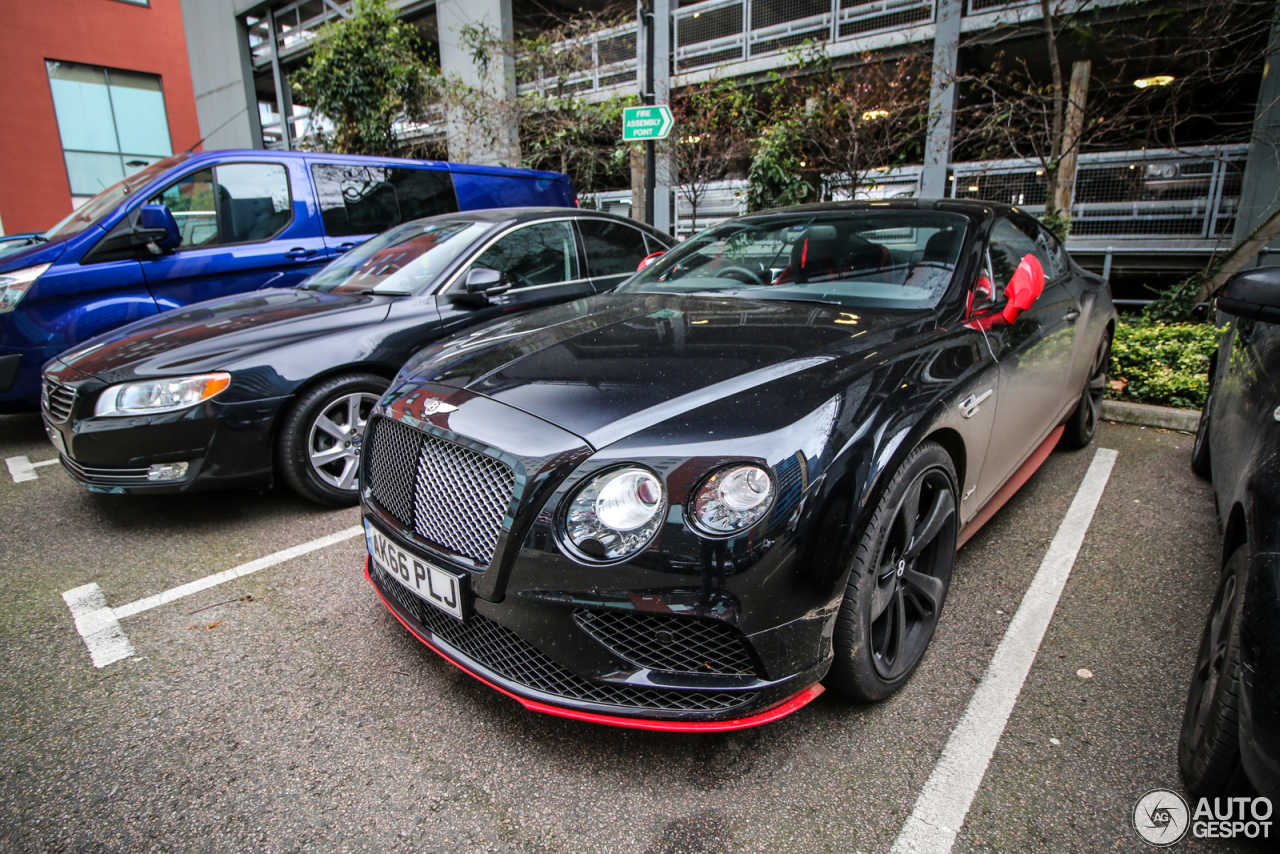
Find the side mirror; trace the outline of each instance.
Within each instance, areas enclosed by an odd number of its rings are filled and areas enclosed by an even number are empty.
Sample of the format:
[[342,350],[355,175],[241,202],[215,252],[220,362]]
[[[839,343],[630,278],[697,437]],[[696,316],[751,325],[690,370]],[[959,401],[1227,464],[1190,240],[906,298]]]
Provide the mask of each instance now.
[[637,272],[644,270],[647,267],[654,263],[665,254],[665,250],[659,250],[644,257],[636,268]]
[[1219,293],[1217,300],[1217,310],[1229,315],[1275,323],[1280,323],[1280,267],[1270,267],[1252,270],[1237,274],[1231,278]]
[[1006,304],[1001,314],[1006,323],[1012,325],[1021,313],[1031,307],[1036,299],[1043,293],[1045,279],[1042,266],[1036,257],[1030,253],[1025,255],[1005,288]]
[[141,207],[138,224],[133,231],[133,242],[137,245],[146,245],[151,252],[156,255],[176,249],[181,244],[181,234],[174,215],[165,204],[145,204]]
[[504,284],[502,272],[491,269],[477,268],[469,271],[464,281],[462,291],[456,291],[450,295],[451,301],[464,305],[483,306],[489,302],[489,298],[504,293],[510,289],[510,285]]

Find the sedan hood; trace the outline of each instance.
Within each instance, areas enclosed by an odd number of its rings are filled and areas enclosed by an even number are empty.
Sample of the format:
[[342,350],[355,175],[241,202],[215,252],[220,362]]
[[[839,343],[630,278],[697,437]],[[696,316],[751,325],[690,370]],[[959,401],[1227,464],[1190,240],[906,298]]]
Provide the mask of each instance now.
[[865,360],[865,355],[911,337],[934,322],[932,312],[882,312],[818,303],[731,299],[641,293],[603,295],[513,318],[443,342],[423,352],[402,371],[401,379],[465,388],[537,416],[577,434],[598,448],[678,414],[821,366]]
[[84,373],[112,383],[138,378],[201,373],[220,369],[250,355],[314,337],[378,323],[386,317],[394,297],[352,294],[330,294],[298,289],[272,289],[196,304],[133,323],[91,340],[60,357],[61,361]]

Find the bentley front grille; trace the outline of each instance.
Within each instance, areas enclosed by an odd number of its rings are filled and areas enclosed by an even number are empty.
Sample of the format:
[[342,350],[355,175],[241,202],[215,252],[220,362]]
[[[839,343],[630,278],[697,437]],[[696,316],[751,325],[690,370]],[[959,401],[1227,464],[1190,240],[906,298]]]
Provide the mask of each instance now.
[[555,662],[507,628],[480,614],[472,614],[464,624],[421,600],[385,574],[374,563],[372,573],[380,588],[389,593],[402,610],[429,631],[437,640],[514,683],[545,694],[583,702],[634,709],[719,712],[747,704],[756,698],[756,692],[686,691],[644,688],[590,681],[573,673]]
[[633,611],[596,611],[579,608],[573,615],[581,628],[621,658],[643,667],[671,672],[742,675],[756,675],[756,671],[739,632],[727,624],[710,620]]
[[391,419],[379,418],[374,424],[370,441],[367,477],[372,496],[385,511],[427,541],[486,566],[492,561],[506,510],[515,489],[514,471],[501,461]]

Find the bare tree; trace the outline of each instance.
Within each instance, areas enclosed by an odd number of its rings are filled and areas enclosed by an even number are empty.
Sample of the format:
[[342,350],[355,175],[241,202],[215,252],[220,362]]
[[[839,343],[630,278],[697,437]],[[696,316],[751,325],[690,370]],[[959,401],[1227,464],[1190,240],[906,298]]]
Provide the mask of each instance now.
[[750,152],[752,134],[757,122],[756,108],[751,93],[736,81],[713,79],[705,82],[687,85],[673,94],[671,105],[677,136],[674,147],[674,164],[676,168],[676,185],[690,205],[695,232],[697,228],[697,215],[711,182],[725,178],[746,159]]

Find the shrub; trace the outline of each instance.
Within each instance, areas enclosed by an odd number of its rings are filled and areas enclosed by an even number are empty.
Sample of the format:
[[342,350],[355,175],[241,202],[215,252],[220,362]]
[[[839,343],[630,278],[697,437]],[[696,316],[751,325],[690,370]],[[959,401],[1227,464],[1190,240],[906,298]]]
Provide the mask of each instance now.
[[1130,322],[1122,317],[1117,325],[1111,355],[1108,397],[1135,402],[1198,409],[1202,408],[1208,389],[1209,360],[1218,343],[1220,332],[1214,325],[1205,323],[1164,323],[1145,318]]

